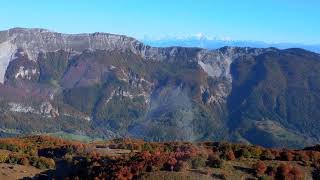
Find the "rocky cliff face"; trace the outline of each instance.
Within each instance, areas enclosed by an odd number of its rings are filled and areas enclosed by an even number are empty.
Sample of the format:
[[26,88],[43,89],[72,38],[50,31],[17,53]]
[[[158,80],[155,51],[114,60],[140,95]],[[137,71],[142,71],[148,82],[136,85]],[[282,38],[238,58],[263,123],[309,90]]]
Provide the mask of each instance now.
[[[74,55],[78,54],[86,50],[101,50],[112,51],[131,52],[147,60],[160,61],[165,61],[169,62],[179,58],[183,58],[187,61],[197,61],[199,64],[209,75],[214,77],[223,76],[227,77],[231,79],[228,68],[234,58],[245,53],[253,54],[257,55],[266,50],[259,49],[235,48],[227,48],[222,51],[210,51],[202,49],[184,48],[175,47],[169,48],[158,48],[147,46],[133,38],[128,37],[121,35],[117,35],[105,33],[81,34],[64,34],[53,32],[43,29],[35,29],[15,28],[0,32],[1,70],[4,73],[8,66],[9,62],[16,58],[16,53],[22,50],[29,59],[33,61],[37,61],[40,53],[52,52],[60,50],[64,50],[70,52]],[[2,75],[1,79],[4,80]]]
[[[272,48],[263,49],[227,47],[215,50],[177,47],[159,48],[147,46],[132,38],[124,36],[104,33],[82,34],[71,35],[52,32],[42,29],[30,29],[16,28],[0,32],[0,118],[3,124],[2,133],[13,132],[17,133],[60,132],[83,134],[95,137],[111,138],[119,136],[133,136],[155,141],[166,140],[185,140],[196,141],[208,139],[218,140],[225,139],[267,145],[260,138],[268,136],[271,146],[295,146],[318,142],[317,137],[311,134],[303,135],[304,131],[298,128],[301,123],[289,123],[299,121],[286,112],[300,99],[290,100],[293,96],[285,96],[280,93],[268,93],[268,79],[282,77],[273,86],[288,87],[296,82],[289,80],[292,74],[305,73],[299,80],[310,79],[308,85],[298,86],[311,90],[317,87],[318,76],[304,71],[297,71],[293,66],[287,67],[283,62],[289,58],[302,58],[297,64],[309,62],[309,59],[316,59],[311,63],[316,67],[318,63],[319,55],[299,50],[283,51]],[[305,120],[317,125],[318,109],[311,112],[317,115]],[[268,64],[270,60],[268,54],[276,55],[274,63]],[[282,75],[277,77],[273,70],[278,68]],[[315,107],[312,100],[306,102],[308,107]],[[305,99],[308,91],[300,91]],[[266,87],[263,92],[256,89]],[[258,137],[251,139],[252,133]],[[318,94],[315,90],[313,100]],[[273,103],[268,104],[270,98]]]

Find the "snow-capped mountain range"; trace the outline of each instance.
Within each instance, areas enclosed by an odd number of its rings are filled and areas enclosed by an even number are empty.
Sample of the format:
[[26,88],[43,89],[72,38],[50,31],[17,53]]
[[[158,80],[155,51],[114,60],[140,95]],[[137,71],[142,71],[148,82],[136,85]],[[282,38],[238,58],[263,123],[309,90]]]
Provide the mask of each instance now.
[[206,35],[202,33],[198,33],[193,35],[185,35],[169,36],[171,35],[160,37],[148,37],[140,38],[140,42],[141,41],[148,45],[158,47],[180,46],[187,47],[197,47],[209,49],[215,49],[220,48],[225,46],[248,47],[262,48],[273,47],[280,49],[295,48],[301,48],[315,52],[320,52],[320,44],[312,44],[290,43],[268,42],[261,41],[245,40],[234,40],[229,37],[219,36],[212,36]]

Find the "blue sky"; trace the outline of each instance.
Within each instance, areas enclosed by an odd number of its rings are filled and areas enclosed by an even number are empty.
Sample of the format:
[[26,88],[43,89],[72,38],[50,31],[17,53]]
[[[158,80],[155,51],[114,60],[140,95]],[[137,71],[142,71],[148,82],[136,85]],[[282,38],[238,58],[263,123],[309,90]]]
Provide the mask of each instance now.
[[238,40],[258,40],[270,42],[287,42],[311,44],[320,43],[320,0],[2,0],[0,10],[0,30],[16,27],[38,27],[66,33],[97,32],[107,32],[132,36],[137,38],[141,38],[145,36],[154,37],[160,37],[168,35],[190,35],[201,33],[212,36],[219,36],[228,37]]

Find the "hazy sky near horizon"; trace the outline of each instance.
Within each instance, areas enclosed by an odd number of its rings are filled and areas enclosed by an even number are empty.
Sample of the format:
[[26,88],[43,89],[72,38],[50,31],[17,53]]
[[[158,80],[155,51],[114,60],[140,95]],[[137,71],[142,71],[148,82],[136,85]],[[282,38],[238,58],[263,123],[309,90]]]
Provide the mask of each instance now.
[[65,33],[104,32],[129,35],[140,39],[146,36],[155,38],[166,36],[186,36],[200,33],[212,36],[229,37],[236,40],[254,40],[270,42],[286,42],[312,44],[320,43],[320,0],[89,0],[1,0],[0,15],[0,29],[2,30],[14,27],[31,27],[44,28]]

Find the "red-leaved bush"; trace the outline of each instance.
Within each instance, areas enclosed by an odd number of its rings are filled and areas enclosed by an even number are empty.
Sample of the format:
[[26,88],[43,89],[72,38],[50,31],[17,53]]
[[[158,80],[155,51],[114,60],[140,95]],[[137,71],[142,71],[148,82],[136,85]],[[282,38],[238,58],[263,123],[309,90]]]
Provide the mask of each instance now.
[[256,162],[258,163],[253,164],[253,165],[252,167],[255,172],[256,175],[259,176],[263,175],[266,171],[267,169],[267,167],[264,162],[260,161]]

